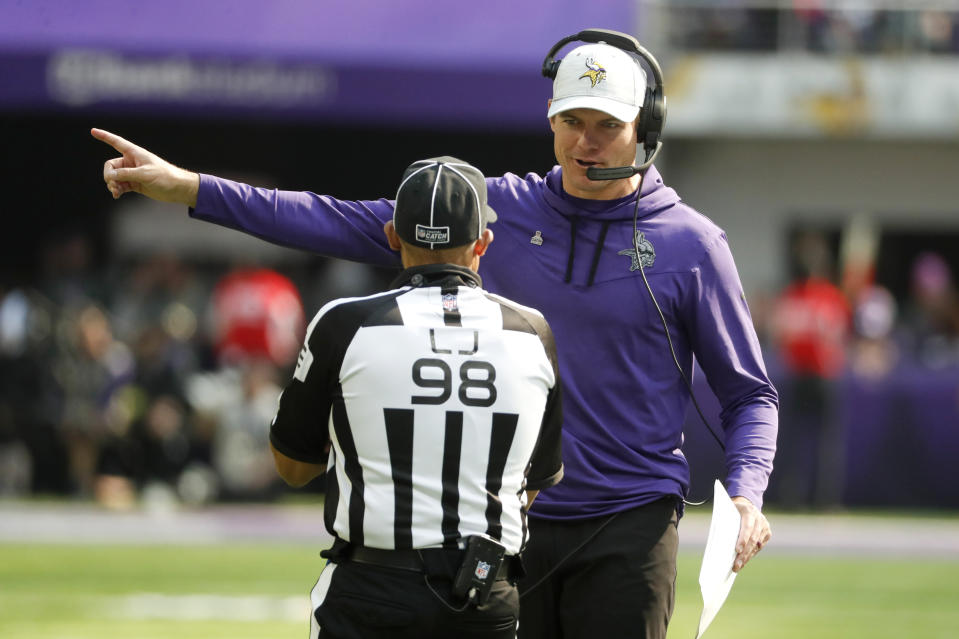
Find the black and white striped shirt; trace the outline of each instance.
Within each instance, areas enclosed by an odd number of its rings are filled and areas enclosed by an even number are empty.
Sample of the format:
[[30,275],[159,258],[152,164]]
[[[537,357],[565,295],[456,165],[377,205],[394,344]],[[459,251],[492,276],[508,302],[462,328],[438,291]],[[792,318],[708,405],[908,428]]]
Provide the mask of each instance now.
[[271,442],[280,453],[303,462],[328,464],[325,513],[326,528],[337,537],[358,545],[389,549],[454,547],[462,537],[485,533],[505,544],[508,553],[518,553],[526,542],[525,491],[545,489],[562,478],[560,386],[553,336],[541,313],[482,290],[479,277],[471,270],[447,264],[408,268],[393,284],[399,288],[368,297],[335,300],[323,307],[311,322],[293,379],[283,392],[271,432]]

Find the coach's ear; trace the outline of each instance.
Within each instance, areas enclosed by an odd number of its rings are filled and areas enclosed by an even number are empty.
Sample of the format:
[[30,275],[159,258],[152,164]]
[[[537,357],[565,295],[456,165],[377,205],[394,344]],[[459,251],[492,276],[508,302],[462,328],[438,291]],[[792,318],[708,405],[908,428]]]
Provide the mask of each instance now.
[[388,240],[390,248],[395,251],[400,251],[401,247],[401,241],[396,231],[393,221],[391,220],[384,224],[384,232]]

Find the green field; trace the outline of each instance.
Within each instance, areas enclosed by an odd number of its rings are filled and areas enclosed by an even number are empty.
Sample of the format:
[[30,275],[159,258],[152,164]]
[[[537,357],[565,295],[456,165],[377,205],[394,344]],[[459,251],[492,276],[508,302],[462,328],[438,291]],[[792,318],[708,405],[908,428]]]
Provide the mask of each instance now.
[[[103,639],[111,636],[144,639],[256,638],[303,639],[308,633],[308,595],[322,564],[316,548],[302,545],[146,546],[85,546],[0,544],[0,636],[4,639]],[[781,639],[950,638],[959,636],[959,561],[835,559],[770,554],[759,558],[740,575],[726,604],[705,636],[712,639],[776,638]],[[677,606],[669,636],[693,639],[701,605],[697,584],[699,556],[681,555]]]

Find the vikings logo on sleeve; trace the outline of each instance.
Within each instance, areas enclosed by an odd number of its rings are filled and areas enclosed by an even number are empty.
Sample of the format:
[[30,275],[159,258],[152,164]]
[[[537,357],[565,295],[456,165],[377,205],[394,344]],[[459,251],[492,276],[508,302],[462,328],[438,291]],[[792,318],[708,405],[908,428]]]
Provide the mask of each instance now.
[[585,78],[589,78],[591,82],[591,88],[595,88],[597,84],[606,79],[606,69],[592,58],[587,58],[585,63],[588,70],[579,77],[579,79]]

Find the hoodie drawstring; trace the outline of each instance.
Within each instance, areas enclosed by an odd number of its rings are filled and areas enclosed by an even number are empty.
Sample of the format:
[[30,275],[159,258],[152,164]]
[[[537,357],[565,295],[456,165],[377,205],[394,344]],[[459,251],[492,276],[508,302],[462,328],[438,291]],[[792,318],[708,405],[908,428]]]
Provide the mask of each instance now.
[[607,220],[604,223],[595,249],[590,271],[587,287],[589,287],[593,285],[601,253],[604,246],[606,236],[611,222]]
[[[611,221],[607,220],[603,224],[597,243],[592,260],[587,286],[588,287],[593,285],[601,254]],[[579,220],[576,216],[570,219],[570,246],[567,267],[564,280],[568,284],[571,280],[574,262],[576,234]]]
[[571,276],[574,261],[575,249],[576,230],[578,225],[578,218],[573,216],[570,220],[570,246],[567,267],[564,281],[568,284],[571,280]]

